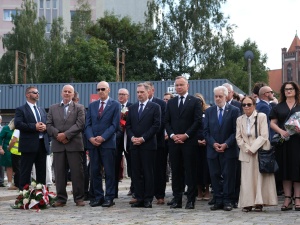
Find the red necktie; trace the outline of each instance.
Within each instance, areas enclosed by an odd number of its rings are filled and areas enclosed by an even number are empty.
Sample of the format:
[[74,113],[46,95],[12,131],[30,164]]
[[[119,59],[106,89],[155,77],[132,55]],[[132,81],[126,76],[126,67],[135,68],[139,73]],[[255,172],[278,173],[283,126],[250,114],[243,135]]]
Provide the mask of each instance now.
[[104,109],[104,103],[106,103],[102,101],[101,104],[101,106],[98,112],[99,116],[101,117],[102,114]]

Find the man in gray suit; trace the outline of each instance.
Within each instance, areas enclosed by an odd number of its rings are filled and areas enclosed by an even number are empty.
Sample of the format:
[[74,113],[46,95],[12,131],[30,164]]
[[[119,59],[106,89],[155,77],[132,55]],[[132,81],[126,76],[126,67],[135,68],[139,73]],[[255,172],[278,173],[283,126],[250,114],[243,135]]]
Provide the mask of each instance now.
[[47,118],[47,132],[52,138],[52,151],[54,154],[53,158],[54,164],[54,168],[57,196],[57,201],[51,206],[56,207],[60,207],[65,206],[68,198],[66,190],[66,167],[68,161],[71,172],[71,176],[74,201],[77,206],[84,206],[84,179],[82,163],[82,153],[84,149],[83,146],[82,133],[85,123],[85,110],[83,105],[73,102],[72,99],[74,95],[74,88],[70,85],[65,85],[62,90],[62,99],[61,103],[50,106]]

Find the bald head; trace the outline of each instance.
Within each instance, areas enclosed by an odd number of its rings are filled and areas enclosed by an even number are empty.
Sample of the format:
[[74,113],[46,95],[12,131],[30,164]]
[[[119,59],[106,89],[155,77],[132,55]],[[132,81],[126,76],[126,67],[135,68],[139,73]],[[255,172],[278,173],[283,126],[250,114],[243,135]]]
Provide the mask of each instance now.
[[268,101],[268,102],[274,99],[273,93],[272,89],[268,86],[264,86],[260,88],[259,93],[259,98],[262,100]]

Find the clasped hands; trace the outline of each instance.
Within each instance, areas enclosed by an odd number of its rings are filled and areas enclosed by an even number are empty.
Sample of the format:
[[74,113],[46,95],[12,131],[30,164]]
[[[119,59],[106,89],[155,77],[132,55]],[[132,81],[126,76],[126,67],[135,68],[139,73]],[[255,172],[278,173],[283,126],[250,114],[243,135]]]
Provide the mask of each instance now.
[[44,132],[46,129],[46,125],[45,124],[41,122],[37,122],[36,125],[36,130],[40,132]]
[[104,138],[100,136],[95,136],[97,137],[92,137],[88,140],[95,146],[99,146],[103,143],[101,142],[104,142]]
[[172,137],[172,138],[176,144],[183,144],[186,139],[187,139],[187,135],[185,134],[176,134],[175,136],[175,133]]
[[224,152],[227,147],[228,146],[224,143],[222,144],[216,143],[215,144],[214,142],[213,147],[216,151],[222,153],[220,152]]
[[145,140],[141,137],[132,137],[131,140],[133,143],[133,145],[141,145],[144,141]]

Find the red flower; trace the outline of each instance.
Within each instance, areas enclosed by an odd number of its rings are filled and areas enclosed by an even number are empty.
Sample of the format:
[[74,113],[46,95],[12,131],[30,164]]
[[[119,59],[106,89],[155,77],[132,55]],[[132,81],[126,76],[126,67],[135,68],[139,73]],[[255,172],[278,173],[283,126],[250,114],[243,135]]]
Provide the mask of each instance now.
[[23,189],[25,190],[29,190],[29,184],[26,184]]
[[45,202],[42,198],[39,202],[39,203],[41,206],[45,205]]

